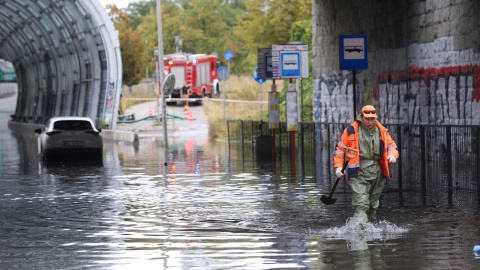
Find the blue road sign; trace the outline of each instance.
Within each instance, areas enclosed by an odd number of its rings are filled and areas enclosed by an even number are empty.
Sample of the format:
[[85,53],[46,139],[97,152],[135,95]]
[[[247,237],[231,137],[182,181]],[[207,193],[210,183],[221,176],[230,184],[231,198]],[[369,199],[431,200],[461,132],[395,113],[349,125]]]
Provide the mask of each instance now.
[[233,54],[230,50],[227,50],[226,52],[225,50],[224,57],[229,61],[233,58]]
[[300,52],[281,52],[280,55],[281,77],[284,78],[300,77],[301,75]]
[[261,84],[266,82],[266,79],[264,78],[259,78],[258,75],[258,69],[259,68],[255,69],[253,73],[253,77],[256,82]]
[[339,41],[340,49],[339,47],[340,69],[343,70],[359,70],[368,69],[368,58],[367,35],[341,35]]
[[225,81],[229,79],[230,75],[228,68],[225,66],[220,66],[217,71],[217,72],[219,76],[220,80]]

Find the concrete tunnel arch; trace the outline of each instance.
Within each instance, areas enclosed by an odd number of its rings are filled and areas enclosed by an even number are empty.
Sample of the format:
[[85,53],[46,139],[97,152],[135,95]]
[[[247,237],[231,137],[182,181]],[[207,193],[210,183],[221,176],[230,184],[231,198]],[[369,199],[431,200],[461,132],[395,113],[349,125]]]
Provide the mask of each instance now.
[[92,118],[98,124],[105,123],[108,129],[115,129],[122,82],[122,66],[118,33],[103,7],[98,0],[0,0],[0,58],[13,63],[17,77],[18,92],[15,113],[11,115],[11,121],[20,123],[43,124],[52,116],[86,116]]

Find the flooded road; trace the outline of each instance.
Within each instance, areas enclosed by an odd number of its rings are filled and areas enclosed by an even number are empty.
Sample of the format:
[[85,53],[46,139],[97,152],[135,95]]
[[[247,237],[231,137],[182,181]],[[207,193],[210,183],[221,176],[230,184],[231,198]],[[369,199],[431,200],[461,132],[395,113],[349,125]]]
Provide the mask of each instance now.
[[11,111],[3,109],[0,102],[0,206],[0,269],[301,269],[480,269],[480,260],[476,259],[473,249],[480,240],[480,216],[477,201],[459,205],[422,205],[416,192],[400,194],[386,192],[382,198],[378,216],[381,222],[362,231],[347,219],[352,215],[348,185],[340,184],[333,196],[339,200],[333,205],[323,205],[318,199],[330,189],[323,186],[323,181],[294,179],[268,171],[269,166],[260,166],[243,161],[239,156],[240,150],[221,142],[211,143],[205,138],[175,138],[170,141],[168,167],[164,166],[164,150],[160,141],[147,137],[142,138],[138,148],[120,143],[105,143],[103,167],[82,162],[62,163],[46,167],[38,163],[36,155],[36,142],[33,134],[14,134],[6,127]]

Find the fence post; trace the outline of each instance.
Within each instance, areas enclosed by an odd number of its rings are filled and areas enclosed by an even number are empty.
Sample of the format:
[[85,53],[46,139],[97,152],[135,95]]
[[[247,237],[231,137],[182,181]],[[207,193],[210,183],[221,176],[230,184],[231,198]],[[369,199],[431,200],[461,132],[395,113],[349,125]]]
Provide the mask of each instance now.
[[448,187],[450,191],[453,187],[453,177],[452,168],[453,164],[452,159],[452,154],[451,135],[451,126],[447,126],[446,129],[446,149],[447,169],[447,173]]
[[244,159],[244,154],[245,156],[244,149],[244,124],[243,120],[240,120],[240,134],[241,148],[242,164],[243,165],[245,164]]
[[299,153],[300,157],[299,156],[300,160],[299,164],[300,166],[301,179],[303,179],[305,174],[305,167],[304,160],[305,162],[304,156],[305,152],[304,151],[304,145],[305,135],[304,137],[305,131],[304,133],[305,124],[304,122],[300,122],[300,134],[299,139],[300,137],[300,149]]
[[480,204],[480,129],[479,127],[475,127],[475,132],[476,152],[476,172],[477,178],[476,176],[477,181],[476,186],[477,184],[477,199],[479,202]]
[[[317,140],[317,123],[314,122],[313,125],[313,138],[314,146],[313,144],[314,150],[314,155],[313,153],[314,159],[314,175],[318,180],[317,175],[317,167],[316,165],[318,161],[317,158],[319,154],[317,151],[320,150],[316,147],[318,147]],[[320,125],[319,123],[318,125]]]
[[425,128],[424,126],[420,126],[420,133],[421,147],[420,152],[421,150],[420,157],[421,170],[420,173],[421,173],[420,178],[422,186],[422,195],[423,193],[425,196],[426,191],[426,149],[425,132]]
[[278,131],[278,145],[277,147],[279,155],[279,168],[281,173],[282,171],[283,166],[282,161],[282,147],[283,149],[282,134],[283,134],[282,129],[283,128],[281,124],[280,125]]
[[[403,160],[402,156],[400,156],[400,160],[398,163],[398,176],[399,190],[402,191],[403,191],[403,187],[402,170],[402,160]],[[396,142],[397,146],[397,150],[400,152],[402,148],[402,129],[400,125],[398,125],[397,128],[397,140]]]
[[227,121],[227,128],[228,144],[228,164],[230,164],[230,155],[231,151],[230,147],[231,143],[230,138],[230,123],[228,119]]
[[251,141],[251,150],[252,160],[252,164],[255,164],[255,140],[254,138],[255,136],[253,120],[251,122],[250,120],[250,125]]

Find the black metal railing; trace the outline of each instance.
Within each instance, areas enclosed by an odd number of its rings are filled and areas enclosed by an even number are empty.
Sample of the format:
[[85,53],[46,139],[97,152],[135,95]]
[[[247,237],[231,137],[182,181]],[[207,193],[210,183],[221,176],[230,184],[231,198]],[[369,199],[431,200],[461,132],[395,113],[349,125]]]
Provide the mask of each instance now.
[[[400,160],[391,166],[391,176],[394,181],[388,182],[389,188],[403,192],[413,190],[421,191],[424,197],[433,196],[444,196],[449,203],[454,200],[453,193],[457,191],[463,191],[480,193],[480,130],[480,126],[403,125],[395,125],[385,124],[396,143],[400,154]],[[312,178],[320,181],[332,179],[333,171],[332,164],[334,149],[343,131],[350,123],[316,123],[310,122],[298,123],[298,130],[294,134],[295,144],[291,143],[292,136],[286,129],[286,123],[280,123],[280,127],[273,132],[268,127],[268,123],[248,120],[227,120],[229,135],[229,144],[241,146],[241,155],[245,162],[255,163],[259,159],[258,154],[255,150],[257,136],[274,136],[275,148],[275,169],[278,174],[288,174],[293,172],[303,178]],[[443,190],[450,190],[447,194]]]

